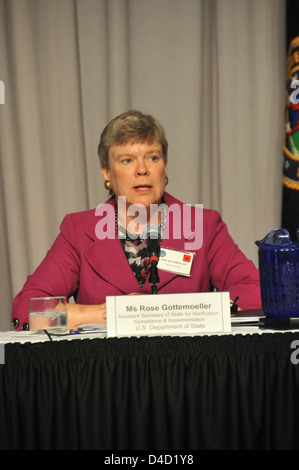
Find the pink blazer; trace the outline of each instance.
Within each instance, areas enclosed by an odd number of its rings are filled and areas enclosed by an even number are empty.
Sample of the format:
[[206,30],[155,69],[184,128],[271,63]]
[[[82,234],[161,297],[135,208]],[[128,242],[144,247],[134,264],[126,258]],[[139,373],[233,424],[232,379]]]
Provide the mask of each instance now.
[[[30,297],[63,295],[69,298],[73,296],[78,304],[99,304],[105,302],[106,296],[128,294],[135,292],[148,294],[152,291],[148,281],[143,288],[140,287],[127,260],[116,231],[114,239],[98,239],[96,233],[97,224],[101,219],[94,209],[67,215],[61,224],[60,233],[45,258],[33,274],[29,276],[22,290],[13,301],[12,318],[17,320],[17,329],[21,329],[23,324],[28,322],[29,301]],[[203,209],[203,243],[200,249],[194,250],[195,254],[191,277],[187,277],[159,270],[159,293],[176,293],[209,292],[212,284],[218,291],[229,291],[232,300],[238,296],[238,305],[243,309],[252,309],[261,308],[259,273],[253,263],[244,256],[232,239],[218,212]],[[178,228],[169,223],[169,236],[161,241],[161,247],[184,250],[186,246],[185,233],[178,239]],[[165,192],[164,199],[168,207],[175,203],[182,209],[184,204]],[[107,203],[115,208],[115,201],[112,197]]]

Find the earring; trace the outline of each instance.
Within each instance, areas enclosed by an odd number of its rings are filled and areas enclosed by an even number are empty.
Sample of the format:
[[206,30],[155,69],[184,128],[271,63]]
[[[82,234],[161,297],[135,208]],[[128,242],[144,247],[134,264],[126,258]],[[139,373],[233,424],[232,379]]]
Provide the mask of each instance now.
[[111,184],[110,180],[105,180],[104,184],[105,188],[105,189],[109,190],[111,188]]
[[169,181],[168,177],[166,175],[165,181],[165,185],[167,185]]

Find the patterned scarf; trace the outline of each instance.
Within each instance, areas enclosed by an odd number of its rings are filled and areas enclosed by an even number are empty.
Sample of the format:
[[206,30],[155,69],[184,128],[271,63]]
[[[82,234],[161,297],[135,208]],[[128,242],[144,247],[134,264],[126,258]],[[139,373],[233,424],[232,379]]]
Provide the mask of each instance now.
[[120,239],[126,256],[128,261],[139,284],[142,288],[149,274],[150,266],[147,247],[147,242],[138,238],[134,240],[130,240],[129,237],[125,239]]
[[[125,254],[135,276],[140,286],[143,287],[143,286],[147,279],[150,271],[150,266],[148,253],[147,244],[146,240],[140,238],[130,234],[122,227],[117,225],[117,208],[115,214],[115,219],[117,227],[120,240]],[[161,231],[162,235],[165,227],[166,220],[166,216],[167,206],[162,198],[161,213]]]

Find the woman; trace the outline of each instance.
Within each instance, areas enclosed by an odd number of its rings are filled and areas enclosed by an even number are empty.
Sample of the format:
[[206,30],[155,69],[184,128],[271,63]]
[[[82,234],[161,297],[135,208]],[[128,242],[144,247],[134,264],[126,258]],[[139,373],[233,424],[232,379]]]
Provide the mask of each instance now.
[[[68,298],[73,296],[76,303],[68,303],[68,328],[71,329],[82,323],[106,323],[106,296],[129,294],[151,294],[151,286],[148,281],[149,263],[146,236],[142,236],[149,223],[160,227],[162,237],[161,249],[185,253],[187,240],[185,222],[182,217],[178,223],[174,216],[171,225],[169,208],[176,207],[180,214],[184,214],[185,205],[164,191],[167,181],[167,155],[168,145],[163,127],[154,117],[135,111],[128,111],[113,119],[103,131],[98,150],[105,187],[110,191],[110,197],[106,203],[96,209],[67,215],[61,225],[61,231],[49,252],[38,268],[27,280],[22,290],[14,299],[12,316],[15,329],[28,329],[29,298],[62,295]],[[192,245],[193,261],[192,269],[188,276],[169,271],[159,270],[158,293],[208,292],[213,284],[218,291],[229,291],[232,300],[238,296],[240,309],[261,308],[259,274],[253,263],[246,258],[232,240],[219,214],[215,211],[204,209],[201,230],[201,242]],[[192,207],[191,214],[194,229],[196,211]],[[191,238],[199,231],[190,229]]]

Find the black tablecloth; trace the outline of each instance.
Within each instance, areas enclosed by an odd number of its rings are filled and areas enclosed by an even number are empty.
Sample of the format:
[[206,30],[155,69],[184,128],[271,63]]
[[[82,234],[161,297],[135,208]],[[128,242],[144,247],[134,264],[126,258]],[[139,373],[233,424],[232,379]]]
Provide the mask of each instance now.
[[5,364],[0,366],[0,449],[49,449],[166,450],[233,449],[299,449],[299,367],[291,359],[293,341],[299,341],[299,333],[277,333],[275,334],[198,337],[98,339],[48,342],[33,344],[9,344],[5,346]]

